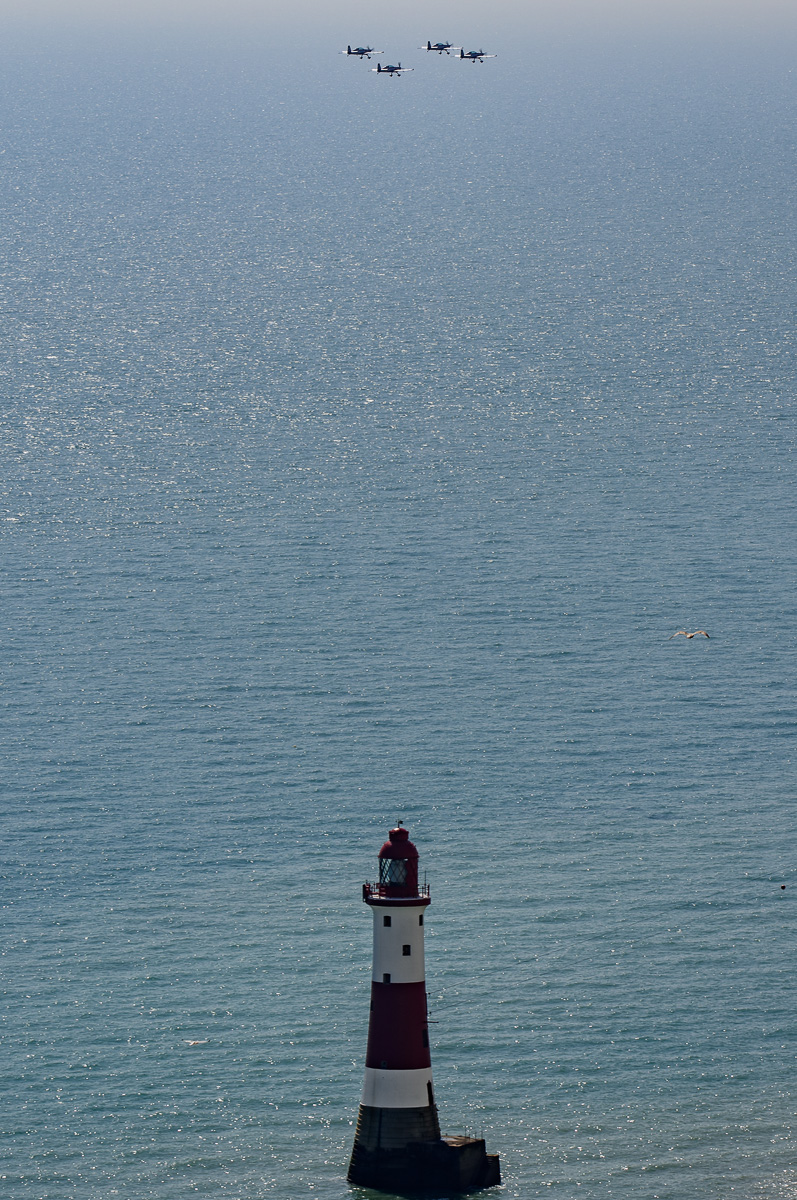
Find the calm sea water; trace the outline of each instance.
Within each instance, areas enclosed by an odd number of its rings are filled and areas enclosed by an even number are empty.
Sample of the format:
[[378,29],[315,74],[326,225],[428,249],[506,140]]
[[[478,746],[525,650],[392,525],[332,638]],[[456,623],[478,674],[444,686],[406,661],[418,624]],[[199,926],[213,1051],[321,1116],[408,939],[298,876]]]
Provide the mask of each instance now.
[[[344,1182],[362,1080],[370,969],[370,921],[359,894],[390,824],[407,822],[433,889],[426,948],[436,1086],[446,1132],[483,1131],[502,1159],[506,1199],[779,1200],[795,1197],[795,619],[794,418],[797,249],[794,74],[774,51],[545,47],[497,32],[498,59],[479,68],[398,48],[416,73],[384,82],[321,43],[292,62],[258,44],[14,43],[2,60],[2,557],[3,911],[0,1177],[14,1200],[180,1200],[189,1195],[273,1200],[365,1198]],[[711,640],[668,637],[701,627]]]

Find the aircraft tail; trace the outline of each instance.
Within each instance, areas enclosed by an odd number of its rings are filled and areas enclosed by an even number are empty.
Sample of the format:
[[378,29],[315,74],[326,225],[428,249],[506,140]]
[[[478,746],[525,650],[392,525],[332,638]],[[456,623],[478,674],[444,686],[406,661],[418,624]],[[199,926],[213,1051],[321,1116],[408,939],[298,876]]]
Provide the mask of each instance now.
[[348,45],[347,48],[347,54],[350,55],[352,54],[352,50],[350,45]]
[[430,40],[428,40],[427,43],[427,51],[429,51],[432,49]]
[[461,48],[460,51],[460,58],[463,59],[464,59],[465,55],[464,53],[464,49]]

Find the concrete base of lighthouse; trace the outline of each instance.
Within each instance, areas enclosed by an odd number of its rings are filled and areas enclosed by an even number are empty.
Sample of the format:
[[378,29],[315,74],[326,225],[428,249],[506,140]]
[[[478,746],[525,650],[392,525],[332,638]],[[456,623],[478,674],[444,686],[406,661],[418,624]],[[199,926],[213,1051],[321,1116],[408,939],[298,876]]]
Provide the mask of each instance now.
[[487,1154],[485,1140],[465,1137],[439,1137],[436,1107],[401,1110],[384,1110],[361,1105],[352,1155],[347,1178],[350,1183],[396,1194],[421,1195],[461,1194],[495,1186],[501,1182],[498,1156]]

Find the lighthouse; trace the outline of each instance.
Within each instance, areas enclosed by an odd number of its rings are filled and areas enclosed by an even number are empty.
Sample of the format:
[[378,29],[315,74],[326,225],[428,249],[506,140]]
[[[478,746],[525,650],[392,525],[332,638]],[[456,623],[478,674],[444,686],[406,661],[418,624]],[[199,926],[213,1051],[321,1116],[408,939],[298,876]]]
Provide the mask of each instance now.
[[379,851],[379,881],[363,884],[363,899],[373,914],[373,959],[370,1012],[364,1083],[348,1177],[350,1183],[395,1192],[472,1191],[501,1182],[498,1155],[487,1155],[484,1139],[441,1136],[432,1078],[424,960],[424,920],[431,896],[427,884],[419,884],[418,853],[401,821]]

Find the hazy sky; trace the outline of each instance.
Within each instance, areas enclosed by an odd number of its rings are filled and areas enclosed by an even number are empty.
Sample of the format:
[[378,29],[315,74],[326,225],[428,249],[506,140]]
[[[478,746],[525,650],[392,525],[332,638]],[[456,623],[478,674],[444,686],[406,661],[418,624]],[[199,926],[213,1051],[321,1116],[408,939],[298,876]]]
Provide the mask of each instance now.
[[698,28],[721,35],[740,31],[794,30],[797,25],[797,0],[488,0],[345,0],[331,5],[328,0],[79,0],[0,0],[0,25],[30,24],[47,26],[88,22],[96,26],[121,25],[131,26],[176,25],[197,29],[210,25],[294,29],[299,37],[309,22],[317,27],[339,30],[344,42],[373,30],[406,28],[414,36],[420,31],[431,37],[459,36],[457,29],[482,29],[486,41],[493,29],[600,28],[635,31],[662,29],[672,34]]

